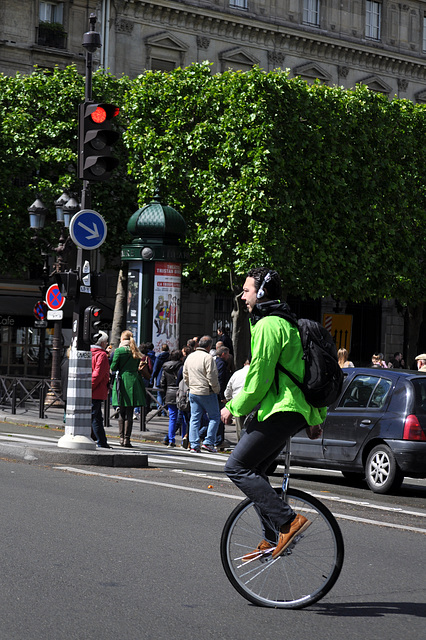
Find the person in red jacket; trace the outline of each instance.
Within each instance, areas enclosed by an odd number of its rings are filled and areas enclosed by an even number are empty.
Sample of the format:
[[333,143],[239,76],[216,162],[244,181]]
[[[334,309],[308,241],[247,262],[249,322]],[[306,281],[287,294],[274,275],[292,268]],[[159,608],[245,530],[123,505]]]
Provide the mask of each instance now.
[[102,403],[108,398],[108,388],[110,376],[110,364],[106,348],[108,344],[108,337],[106,333],[101,330],[100,335],[95,345],[91,345],[92,361],[92,430],[96,438],[98,448],[111,448],[107,443],[102,412]]

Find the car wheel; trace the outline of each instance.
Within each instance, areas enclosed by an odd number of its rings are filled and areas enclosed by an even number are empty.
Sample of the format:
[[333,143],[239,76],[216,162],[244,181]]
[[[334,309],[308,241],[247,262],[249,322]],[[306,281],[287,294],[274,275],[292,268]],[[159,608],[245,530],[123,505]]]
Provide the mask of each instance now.
[[394,455],[391,449],[385,445],[378,445],[372,449],[367,458],[365,473],[367,483],[372,492],[384,494],[396,489],[400,487],[404,478],[402,473],[398,466]]

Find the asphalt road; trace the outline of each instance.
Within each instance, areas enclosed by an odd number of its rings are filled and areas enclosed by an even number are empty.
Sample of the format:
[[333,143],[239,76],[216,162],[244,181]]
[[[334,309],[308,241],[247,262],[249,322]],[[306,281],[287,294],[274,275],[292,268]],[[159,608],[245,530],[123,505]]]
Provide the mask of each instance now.
[[[0,638],[7,640],[71,640],[164,639],[197,639],[266,640],[284,637],[300,640],[312,637],[316,640],[372,638],[416,640],[424,636],[426,610],[425,545],[426,521],[426,485],[423,481],[408,482],[396,496],[377,496],[363,487],[349,488],[338,475],[293,469],[292,483],[319,496],[337,516],[344,536],[346,549],[344,569],[335,587],[320,603],[299,612],[258,608],[245,601],[228,582],[220,564],[219,543],[223,523],[242,495],[223,475],[224,456],[204,454],[196,455],[151,444],[141,445],[149,454],[148,469],[117,469],[81,466],[75,468],[0,459],[2,566],[0,574]],[[9,424],[11,434],[21,430]]]

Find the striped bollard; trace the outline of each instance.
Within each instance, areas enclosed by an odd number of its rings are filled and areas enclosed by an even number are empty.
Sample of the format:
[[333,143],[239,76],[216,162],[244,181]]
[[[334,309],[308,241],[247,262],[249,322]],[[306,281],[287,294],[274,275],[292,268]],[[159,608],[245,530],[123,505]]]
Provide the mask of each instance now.
[[96,449],[96,444],[91,437],[92,378],[92,358],[91,351],[82,351],[72,348],[70,355],[67,392],[67,399],[65,433],[58,441],[58,447],[73,449]]

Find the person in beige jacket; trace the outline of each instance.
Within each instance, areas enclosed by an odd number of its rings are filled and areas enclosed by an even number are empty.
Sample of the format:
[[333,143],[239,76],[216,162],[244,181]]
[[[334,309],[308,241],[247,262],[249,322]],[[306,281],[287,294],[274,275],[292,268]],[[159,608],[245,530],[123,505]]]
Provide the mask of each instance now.
[[[199,345],[194,352],[190,353],[185,361],[183,369],[183,378],[189,390],[190,412],[189,436],[191,452],[201,452],[199,451],[216,452],[215,442],[220,420],[220,411],[218,399],[218,394],[220,390],[217,367],[214,358],[209,354],[213,341],[210,336],[204,336],[199,340]],[[206,438],[200,448],[200,437],[199,432],[204,411],[208,415],[209,421]]]

